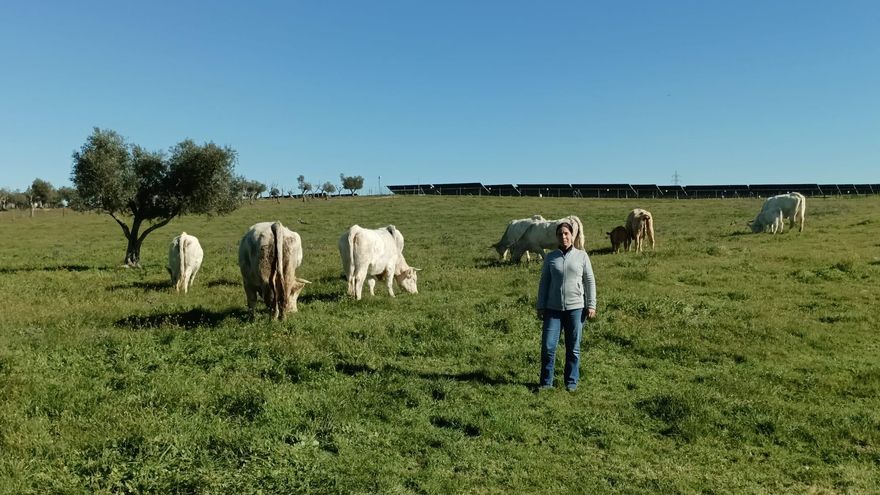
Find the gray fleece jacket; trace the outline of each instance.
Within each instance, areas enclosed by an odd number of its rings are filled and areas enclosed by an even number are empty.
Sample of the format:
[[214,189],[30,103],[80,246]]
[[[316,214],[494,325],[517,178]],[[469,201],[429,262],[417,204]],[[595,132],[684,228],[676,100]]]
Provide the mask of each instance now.
[[593,271],[588,254],[583,250],[573,248],[565,255],[558,249],[547,254],[543,264],[538,290],[536,309],[541,310],[549,309],[556,310],[569,310],[581,308],[596,309],[596,285]]

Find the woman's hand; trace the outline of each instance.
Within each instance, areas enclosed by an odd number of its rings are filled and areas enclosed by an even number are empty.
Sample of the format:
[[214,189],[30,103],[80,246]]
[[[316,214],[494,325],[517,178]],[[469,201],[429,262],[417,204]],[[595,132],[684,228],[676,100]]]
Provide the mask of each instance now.
[[582,322],[586,319],[592,320],[596,318],[596,310],[591,308],[589,308],[583,313],[582,314]]

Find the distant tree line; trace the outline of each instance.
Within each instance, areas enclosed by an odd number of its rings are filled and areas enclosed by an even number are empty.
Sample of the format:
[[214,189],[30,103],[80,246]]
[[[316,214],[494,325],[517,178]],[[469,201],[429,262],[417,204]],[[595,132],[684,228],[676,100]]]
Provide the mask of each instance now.
[[0,188],[0,211],[15,209],[39,209],[69,206],[74,201],[76,194],[75,188],[67,187],[54,188],[51,183],[37,177],[25,191]]
[[264,184],[261,192],[268,191],[268,197],[277,201],[284,197],[289,197],[298,196],[304,201],[316,197],[321,197],[328,200],[334,194],[340,194],[344,190],[348,190],[350,195],[356,195],[357,191],[362,189],[364,181],[363,176],[346,176],[343,172],[340,176],[340,182],[339,186],[330,181],[326,181],[319,185],[316,185],[306,179],[304,175],[298,175],[296,189],[291,188],[285,191],[275,183],[271,184],[267,189]]

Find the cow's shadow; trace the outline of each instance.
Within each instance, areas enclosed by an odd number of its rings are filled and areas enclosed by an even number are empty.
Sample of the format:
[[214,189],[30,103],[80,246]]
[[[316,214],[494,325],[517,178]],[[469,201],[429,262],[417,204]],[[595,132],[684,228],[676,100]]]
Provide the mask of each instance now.
[[487,259],[483,258],[481,259],[475,259],[475,268],[482,269],[504,268],[509,267],[520,267],[518,266],[526,267],[534,265],[540,266],[542,260],[537,260],[527,261],[524,257],[519,263],[508,260],[500,260],[496,258]]
[[[601,255],[605,255],[614,254],[613,248],[609,247],[604,247],[602,248],[598,248],[587,251],[590,256]],[[621,253],[625,251],[621,247]]]
[[101,266],[90,266],[75,264],[66,264],[62,265],[56,265],[37,267],[0,267],[0,274],[13,274],[21,272],[27,272],[44,271],[49,272],[58,271],[79,272],[91,270],[111,270],[113,267]]
[[229,286],[240,287],[242,284],[241,280],[225,279],[215,279],[217,280],[212,280],[205,285],[212,288],[217,287]]
[[142,330],[166,326],[179,326],[189,330],[201,327],[213,328],[217,327],[229,318],[242,322],[252,320],[252,315],[248,310],[241,308],[231,308],[220,311],[211,311],[200,307],[184,311],[129,316],[116,321],[114,326],[136,330]]
[[111,285],[106,288],[107,291],[112,291],[124,289],[140,289],[146,291],[169,291],[173,289],[169,281],[136,281],[126,284],[117,284]]

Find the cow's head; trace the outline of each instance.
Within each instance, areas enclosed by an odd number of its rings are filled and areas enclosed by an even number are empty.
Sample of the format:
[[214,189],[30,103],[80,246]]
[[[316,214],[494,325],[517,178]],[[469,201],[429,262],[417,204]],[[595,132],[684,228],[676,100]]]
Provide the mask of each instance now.
[[505,255],[508,250],[508,246],[504,245],[500,242],[493,244],[491,247],[495,249],[499,256],[499,258],[503,259]]
[[395,275],[395,279],[400,286],[409,293],[414,294],[418,293],[417,286],[417,273],[420,269],[409,267]]
[[752,233],[759,233],[763,231],[764,229],[764,225],[760,222],[758,218],[747,224],[750,228]]
[[290,295],[287,302],[287,307],[285,313],[298,311],[297,304],[298,297],[300,293],[306,284],[310,284],[312,282],[298,277],[294,277],[294,280],[291,284]]

